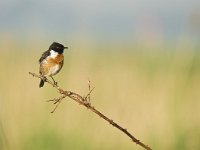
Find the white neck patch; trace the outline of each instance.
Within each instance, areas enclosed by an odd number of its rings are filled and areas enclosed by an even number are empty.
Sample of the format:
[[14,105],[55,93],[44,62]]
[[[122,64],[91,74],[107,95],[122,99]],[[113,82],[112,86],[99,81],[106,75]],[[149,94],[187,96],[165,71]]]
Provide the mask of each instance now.
[[50,51],[50,56],[51,58],[55,58],[58,54],[58,52],[56,52],[53,50]]

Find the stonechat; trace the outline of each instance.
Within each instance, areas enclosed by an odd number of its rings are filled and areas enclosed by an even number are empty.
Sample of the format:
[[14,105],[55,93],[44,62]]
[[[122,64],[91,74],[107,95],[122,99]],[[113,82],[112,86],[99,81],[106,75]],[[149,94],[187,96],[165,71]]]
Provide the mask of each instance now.
[[[44,52],[39,60],[40,68],[39,67],[39,72],[44,78],[49,77],[53,78],[54,84],[56,83],[52,76],[56,75],[62,68],[64,63],[64,54],[63,56],[64,49],[66,49],[69,47],[65,47],[61,44],[56,42],[53,42],[50,46],[48,50]],[[45,81],[41,79],[39,86],[39,87],[43,87]]]

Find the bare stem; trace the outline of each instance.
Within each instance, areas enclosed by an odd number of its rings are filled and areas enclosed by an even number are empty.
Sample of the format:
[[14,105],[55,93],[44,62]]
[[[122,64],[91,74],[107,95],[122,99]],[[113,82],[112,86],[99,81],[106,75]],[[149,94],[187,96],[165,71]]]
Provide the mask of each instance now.
[[[48,83],[58,90],[59,93],[63,95],[59,98],[52,100],[49,101],[54,101],[54,104],[57,104],[52,113],[56,110],[62,99],[65,99],[63,98],[68,97],[75,101],[81,105],[86,107],[86,108],[90,110],[103,119],[118,129],[129,137],[134,142],[142,147],[147,150],[151,150],[151,148],[140,141],[136,138],[126,129],[119,125],[111,119],[106,116],[102,113],[96,109],[95,109],[94,105],[93,107],[89,101],[88,103],[87,97],[90,96],[91,93],[94,88],[91,91],[89,86],[89,92],[85,98],[76,93],[70,91],[66,91],[58,86],[58,85],[54,83],[47,79],[44,81]],[[29,72],[29,74],[33,76],[38,78],[43,79],[43,77],[34,73]]]

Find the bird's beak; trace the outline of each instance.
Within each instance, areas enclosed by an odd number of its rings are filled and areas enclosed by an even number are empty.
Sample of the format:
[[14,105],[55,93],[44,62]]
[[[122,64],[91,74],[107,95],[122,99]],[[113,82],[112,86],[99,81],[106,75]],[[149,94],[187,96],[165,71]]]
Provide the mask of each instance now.
[[64,49],[68,49],[68,47],[64,47]]

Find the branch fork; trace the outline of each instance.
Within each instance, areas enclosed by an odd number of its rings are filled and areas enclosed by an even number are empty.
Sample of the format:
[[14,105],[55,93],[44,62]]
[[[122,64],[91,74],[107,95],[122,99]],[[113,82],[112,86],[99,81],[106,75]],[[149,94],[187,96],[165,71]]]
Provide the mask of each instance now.
[[88,89],[89,91],[86,96],[81,96],[78,94],[74,92],[64,90],[58,86],[59,85],[52,82],[48,79],[43,77],[43,76],[35,74],[36,73],[29,72],[29,74],[33,76],[41,79],[48,83],[58,90],[58,91],[61,95],[60,97],[52,99],[53,100],[48,100],[48,102],[52,102],[56,105],[54,109],[50,112],[52,113],[56,112],[55,111],[58,107],[64,98],[69,97],[70,99],[75,101],[81,105],[84,106],[91,111],[106,121],[114,127],[116,128],[125,134],[135,143],[139,145],[145,149],[148,150],[153,150],[148,146],[146,145],[136,138],[125,128],[124,128],[115,122],[111,119],[106,116],[95,108],[95,107],[91,105],[90,96],[90,95],[94,89],[94,86],[91,90],[90,83],[89,79],[88,81]]

